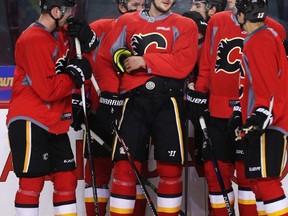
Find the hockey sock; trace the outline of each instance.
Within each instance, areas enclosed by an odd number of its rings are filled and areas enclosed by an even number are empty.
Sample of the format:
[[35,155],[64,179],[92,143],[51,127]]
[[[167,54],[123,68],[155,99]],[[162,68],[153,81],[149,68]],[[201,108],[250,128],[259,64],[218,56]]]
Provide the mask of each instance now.
[[[98,157],[94,158],[94,167],[97,172],[95,172],[96,176],[97,192],[98,204],[99,212],[99,216],[105,216],[106,214],[106,209],[110,194],[108,186],[110,180],[112,168],[113,164],[112,165],[111,157]],[[92,181],[90,166],[90,162],[86,160],[85,169],[85,202],[86,212],[87,216],[95,216],[96,214],[93,194]]]
[[[255,193],[253,193],[251,186],[251,180],[246,178],[245,175],[244,162],[240,161],[236,161],[235,163],[235,167],[237,172],[238,195],[238,207],[240,215],[248,215],[255,216],[259,215],[259,212],[257,212],[256,202]],[[257,205],[261,206],[261,201],[259,200],[257,204]]]
[[[122,160],[117,162],[114,167],[114,176],[111,189],[110,202],[110,215],[113,216],[132,216],[135,203],[136,191],[136,177],[130,163],[126,160]],[[140,162],[135,161],[135,164],[139,171],[141,167],[142,166]]]
[[71,171],[67,171],[63,172],[58,172],[51,174],[51,181],[52,181],[54,185],[53,200],[54,210],[54,214],[58,216],[65,215],[75,215],[77,214],[76,203],[76,197],[75,192],[77,184],[77,179],[75,173]]
[[[227,207],[226,206],[221,188],[220,187],[218,179],[216,175],[214,166],[212,162],[213,161],[205,161],[204,165],[205,173],[205,177],[207,181],[209,190],[209,197],[211,209],[213,216],[223,216],[228,215]],[[217,161],[225,187],[229,200],[229,201],[233,208],[234,200],[234,194],[232,186],[231,180],[233,173],[234,168],[232,164],[230,163],[225,163],[221,161]]]
[[283,215],[287,216],[288,214],[288,200],[286,196],[282,187],[282,184],[279,178],[266,178],[264,179],[253,179],[252,181],[253,187],[253,191],[256,190],[260,195],[263,201],[266,214],[269,216],[270,215]]
[[146,206],[147,202],[140,185],[139,184],[138,182],[136,185],[136,198],[135,205],[134,209],[133,216],[145,216]]
[[15,202],[15,207],[16,215],[27,216],[38,216],[39,206],[39,197],[44,185],[44,177],[37,177],[33,178],[19,178],[19,188],[17,192],[16,191]]
[[158,173],[160,178],[158,186],[158,194],[157,198],[158,212],[159,216],[178,216],[180,209],[182,198],[182,181],[181,177],[182,171],[182,166],[178,164],[170,163],[166,163],[157,161],[157,167]]

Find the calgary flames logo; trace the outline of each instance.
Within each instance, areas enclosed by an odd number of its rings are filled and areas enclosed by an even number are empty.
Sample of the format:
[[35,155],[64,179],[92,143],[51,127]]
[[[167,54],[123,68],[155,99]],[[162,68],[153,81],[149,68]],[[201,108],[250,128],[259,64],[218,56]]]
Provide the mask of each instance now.
[[234,73],[238,72],[241,66],[242,51],[243,45],[243,41],[244,39],[240,37],[236,37],[238,38],[227,39],[223,39],[219,42],[217,50],[217,57],[216,61],[215,70],[216,73],[221,72],[230,73]]
[[148,48],[154,45],[155,46],[154,49],[166,49],[167,47],[167,42],[165,37],[161,34],[154,32],[156,33],[144,34],[135,34],[131,39],[132,51],[134,55],[139,55],[141,56],[145,54]]

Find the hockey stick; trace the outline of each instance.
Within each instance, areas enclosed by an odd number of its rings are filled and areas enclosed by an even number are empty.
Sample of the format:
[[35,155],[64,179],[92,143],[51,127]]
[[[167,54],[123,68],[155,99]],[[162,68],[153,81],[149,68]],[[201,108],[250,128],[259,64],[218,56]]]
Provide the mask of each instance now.
[[185,211],[184,216],[187,216],[188,214],[188,201],[187,203],[188,195],[189,186],[188,183],[188,119],[186,119],[185,124],[186,133],[186,137],[184,143],[185,144],[184,149],[184,160],[185,158],[184,165],[184,213]]
[[136,177],[139,183],[145,197],[147,201],[149,206],[151,209],[154,216],[158,216],[158,214],[153,203],[151,198],[143,182],[143,180],[140,176],[140,174],[131,156],[129,150],[128,152],[128,148],[125,143],[123,139],[119,134],[119,130],[118,129],[114,123],[112,123],[112,126],[117,138],[121,144],[122,148],[123,148],[128,159],[130,163]]
[[[88,122],[88,118],[86,108],[85,90],[84,83],[81,88],[81,95],[82,99],[85,122],[85,125],[87,129],[86,132],[86,139],[87,149],[90,167],[91,167],[91,172],[92,184],[93,194],[95,209],[96,216],[99,216],[99,206],[97,193],[96,178],[94,163],[93,157],[91,149],[91,137],[90,130]],[[78,38],[75,38],[75,44],[77,57],[78,59],[82,59],[81,47]]]
[[[90,129],[90,133],[92,138],[99,144],[103,147],[109,152],[111,153],[112,151],[111,147],[102,139],[95,133]],[[81,128],[85,131],[86,131],[86,126],[83,124],[81,124]]]
[[[107,151],[112,152],[112,150],[110,146],[106,143],[105,142],[104,140],[91,130],[90,129],[91,136],[94,140],[106,149]],[[158,192],[158,190],[156,186],[150,181],[140,173],[139,174],[140,178],[141,178],[145,185],[147,185],[156,195]],[[186,216],[186,215],[180,208],[180,212],[179,215],[182,216]],[[86,130],[86,128],[84,124],[81,124],[82,129]]]
[[202,132],[203,130],[204,140],[209,143],[208,144],[210,148],[211,156],[211,158],[214,168],[222,193],[227,210],[229,216],[235,216],[234,210],[231,205],[229,199],[223,180],[219,167],[217,161],[215,153],[213,147],[212,143],[208,135],[208,132],[205,121],[203,116],[200,116],[199,121],[201,126]]

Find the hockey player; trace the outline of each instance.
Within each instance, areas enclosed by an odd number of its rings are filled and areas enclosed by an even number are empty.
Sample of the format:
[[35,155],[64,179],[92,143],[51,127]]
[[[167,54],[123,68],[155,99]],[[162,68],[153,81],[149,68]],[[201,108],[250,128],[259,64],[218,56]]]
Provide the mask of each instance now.
[[190,10],[191,11],[195,11],[200,13],[203,17],[206,22],[216,13],[224,10],[226,6],[226,0],[193,0],[193,4]]
[[245,69],[241,72],[241,79],[240,84],[243,89],[240,101],[242,110],[242,117],[244,125],[241,128],[245,136],[242,145],[245,145],[245,153],[244,160],[246,177],[252,180],[252,189],[258,199],[261,199],[264,205],[257,209],[259,215],[288,215],[288,200],[284,192],[280,179],[286,154],[288,127],[288,116],[287,112],[288,104],[288,95],[286,90],[288,82],[288,70],[285,50],[282,44],[282,40],[275,31],[264,24],[264,20],[267,15],[268,9],[268,0],[236,0],[237,19],[243,30],[247,31],[248,36],[244,39],[243,55],[243,59],[242,63]]
[[[71,95],[74,88],[80,88],[86,79],[91,79],[91,66],[87,59],[78,60],[74,58],[69,62],[69,39],[66,34],[70,34],[64,26],[68,18],[73,15],[75,0],[40,0],[41,14],[38,20],[27,28],[20,36],[16,43],[15,56],[16,67],[14,73],[14,80],[12,90],[12,95],[7,116],[8,133],[12,155],[14,172],[19,179],[19,188],[16,193],[15,200],[15,215],[28,216],[39,216],[39,197],[44,185],[45,176],[49,175],[54,186],[53,199],[54,215],[77,215],[75,190],[77,185],[77,180],[74,172],[75,166],[75,161],[67,133],[71,119]],[[72,33],[80,39],[82,50],[88,52],[95,48],[97,44],[96,34],[89,28],[88,24],[82,23],[81,27],[82,33]]]
[[[142,162],[147,160],[147,145],[151,135],[155,148],[155,153],[154,157],[157,162],[157,168],[160,179],[158,186],[158,193],[157,202],[159,216],[175,216],[179,214],[182,196],[182,182],[181,178],[183,158],[183,144],[182,129],[184,121],[183,111],[183,94],[182,90],[185,78],[192,69],[197,59],[197,25],[189,19],[170,12],[175,0],[152,0],[149,10],[126,14],[120,17],[98,51],[96,65],[103,74],[115,72],[110,56],[119,48],[125,47],[132,51],[134,55],[127,58],[122,65],[126,71],[122,76],[120,89],[120,93],[126,93],[127,97],[124,102],[122,116],[119,125],[120,134],[123,138],[136,165],[140,171]],[[136,177],[122,147],[119,142],[115,142],[113,156],[115,162],[110,201],[110,216],[132,216],[136,193],[135,189]],[[109,50],[101,49],[105,46],[110,48]]]
[[[229,135],[230,130],[234,132],[235,123],[237,123],[237,118],[230,122],[228,128],[227,124],[234,107],[239,101],[239,73],[242,69],[241,65],[243,41],[247,34],[241,30],[232,10],[217,13],[209,20],[202,52],[199,74],[195,87],[195,91],[188,92],[191,99],[190,115],[195,126],[199,127],[199,117],[202,116],[206,117],[207,126],[226,189],[231,204],[234,204],[234,193],[232,187],[232,180],[234,173],[234,160],[237,173],[238,195],[238,204],[240,215],[257,215],[255,201],[255,197],[251,189],[250,181],[244,176],[243,151],[242,145],[237,145]],[[227,215],[227,211],[221,190],[215,173],[213,164],[211,160],[209,148],[207,146],[203,150],[203,154],[205,174],[208,183],[210,204],[214,215]],[[286,38],[285,29],[278,23],[268,17],[264,20],[268,25],[276,30],[283,39]],[[256,205],[259,206],[263,203],[259,200]],[[197,100],[203,102],[197,104]],[[237,153],[235,156],[235,148]],[[207,102],[209,98],[209,105]]]
[[[98,51],[98,47],[96,50],[89,54],[84,55],[92,61],[92,70],[95,76],[101,91],[100,99],[91,82],[92,81],[86,82],[86,91],[89,92],[89,99],[92,103],[92,105],[89,116],[89,123],[90,129],[100,137],[112,148],[113,139],[112,122],[120,116],[123,103],[123,98],[118,93],[119,80],[115,72],[102,74],[99,70],[95,63],[97,60],[96,55]],[[106,216],[106,207],[109,200],[110,194],[108,186],[110,180],[113,163],[111,159],[111,153],[95,141],[91,145],[92,152],[96,177],[98,203],[99,209],[99,216]],[[85,166],[85,203],[87,216],[96,216],[93,195],[92,181],[90,165],[89,161],[87,159]],[[93,29],[100,38],[100,47],[101,43],[112,27],[116,23],[115,19],[101,19],[95,21],[90,24],[91,29]],[[78,94],[73,94],[73,99],[74,103],[72,104],[74,112],[73,123],[70,125],[76,130],[81,130],[81,124],[83,121],[83,109],[81,103],[81,96]],[[116,0],[116,4],[119,11],[122,14],[144,9],[144,0]],[[133,216],[145,216],[146,200],[139,185],[137,185],[137,200],[136,205]],[[84,156],[87,157],[87,151]]]

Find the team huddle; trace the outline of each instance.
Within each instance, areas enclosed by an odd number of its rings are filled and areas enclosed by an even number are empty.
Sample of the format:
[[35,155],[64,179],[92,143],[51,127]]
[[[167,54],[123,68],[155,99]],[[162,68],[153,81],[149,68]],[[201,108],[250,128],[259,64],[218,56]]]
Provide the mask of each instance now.
[[[177,0],[115,0],[120,16],[116,19],[101,19],[90,23],[74,15],[76,4],[75,0],[40,0],[41,13],[37,21],[31,24],[20,36],[16,43],[14,80],[7,118],[7,124],[14,171],[19,180],[19,187],[15,196],[15,213],[19,216],[39,216],[39,198],[44,185],[45,176],[49,175],[53,184],[53,196],[54,216],[77,216],[76,194],[77,180],[75,172],[76,166],[68,135],[70,125],[75,131],[84,130],[85,185],[85,204],[87,216],[139,216],[150,215],[169,216],[188,215],[187,209],[182,210],[183,194],[182,170],[187,160],[187,120],[193,124],[195,146],[198,158],[203,166],[209,192],[209,216],[237,215],[234,209],[236,196],[240,216],[273,215],[288,215],[288,200],[281,185],[281,178],[285,163],[288,128],[288,94],[285,90],[288,85],[287,44],[285,27],[268,16],[268,0],[194,0],[191,9],[182,15],[170,12]],[[159,183],[155,186],[148,180],[148,154],[153,145]],[[157,204],[152,202],[145,186],[152,188],[157,196]],[[232,181],[235,177],[238,185],[237,192],[232,189]]]

